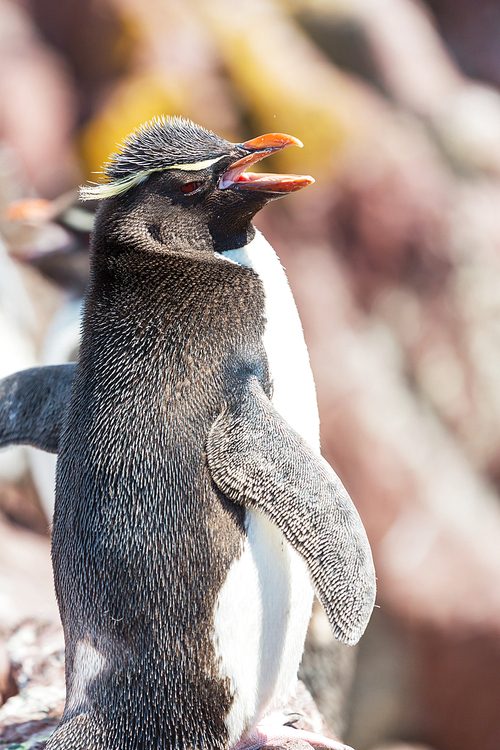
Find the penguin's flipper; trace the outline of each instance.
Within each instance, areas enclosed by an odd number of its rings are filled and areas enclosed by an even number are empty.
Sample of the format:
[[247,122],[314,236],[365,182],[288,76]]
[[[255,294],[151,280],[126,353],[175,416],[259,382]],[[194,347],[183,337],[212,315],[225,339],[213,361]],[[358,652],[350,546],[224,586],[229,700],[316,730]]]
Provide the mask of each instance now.
[[251,377],[240,402],[227,408],[215,421],[207,439],[207,461],[213,479],[221,491],[232,501],[265,514],[281,531],[290,544],[305,560],[314,586],[329,619],[334,635],[341,641],[351,645],[358,641],[365,629],[373,609],[376,589],[375,574],[370,547],[363,525],[351,500],[339,479],[324,459],[316,454],[279,414],[266,396],[256,377]]
[[0,380],[0,448],[12,445],[29,445],[51,453],[57,453],[60,434],[63,420],[69,402],[75,367],[74,363],[61,365],[32,368],[14,374]]

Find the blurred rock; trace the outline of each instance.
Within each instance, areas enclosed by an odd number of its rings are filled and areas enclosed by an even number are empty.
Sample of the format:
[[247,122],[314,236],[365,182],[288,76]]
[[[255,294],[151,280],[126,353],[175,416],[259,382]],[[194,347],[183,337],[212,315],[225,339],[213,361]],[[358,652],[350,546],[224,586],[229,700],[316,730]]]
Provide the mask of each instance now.
[[26,747],[25,742],[30,750],[44,750],[48,738],[59,722],[59,716],[48,717],[31,721],[23,721],[7,725],[4,729],[0,728],[0,750],[19,750],[19,746]]
[[[500,228],[497,206],[500,195],[500,185],[488,179],[463,179],[452,184],[441,179],[441,197],[448,193],[448,206],[441,204],[440,219],[423,200],[419,205],[409,201],[409,193],[395,175],[387,183],[360,173],[351,171],[332,213],[331,237],[349,266],[352,284],[359,302],[388,326],[396,340],[409,380],[434,408],[444,423],[454,431],[474,465],[497,482],[500,475],[500,434],[497,427],[500,419],[500,350],[498,346],[498,300],[500,285]],[[411,172],[413,181],[422,178],[422,189],[430,171]],[[404,219],[421,215],[418,229]]]
[[13,150],[29,185],[40,193],[49,197],[57,195],[78,179],[75,160],[70,147],[71,130],[74,123],[73,108],[74,104],[70,82],[61,60],[42,41],[37,35],[29,17],[20,4],[6,0],[0,0],[0,136]]
[[18,690],[13,672],[13,668],[7,648],[3,640],[0,640],[0,707],[10,698],[17,694]]
[[7,647],[18,692],[6,702],[0,710],[0,728],[28,721],[36,721],[51,716],[60,716],[64,707],[65,691],[64,656],[64,637],[60,621],[51,622],[29,619],[17,627],[7,642]]
[[415,640],[419,655],[419,682],[422,686],[422,717],[427,739],[440,750],[455,750],[463,748],[474,750],[494,750],[500,746],[500,734],[498,712],[498,697],[500,693],[500,649],[498,624],[487,621],[465,627],[460,623],[455,623],[446,628],[427,626],[415,633]]
[[305,150],[287,149],[276,157],[277,168],[284,171],[311,172],[320,180],[337,174],[350,148],[359,148],[367,136],[366,125],[366,113],[360,100],[364,94],[369,101],[365,104],[373,117],[377,117],[376,99],[364,88],[362,95],[357,84],[333,67],[293,22],[287,13],[271,0],[244,0],[236,5],[228,0],[201,0],[198,5],[203,12],[217,46],[217,50],[246,111],[248,123],[252,125],[252,136],[259,132],[274,131],[290,133],[303,140],[307,145]]
[[416,291],[425,301],[434,299],[446,289],[453,267],[453,262],[448,214],[452,180],[435,149],[415,122],[398,123],[394,120],[383,128],[388,141],[370,154],[351,162],[335,185],[324,186],[324,198],[330,200],[329,222],[325,226],[326,235],[348,265],[359,305],[370,311],[376,297],[381,291],[394,286],[408,287]]
[[48,532],[48,522],[40,504],[39,497],[33,483],[29,477],[25,477],[23,480],[15,484],[9,484],[5,482],[0,482],[0,511],[7,520],[16,525],[37,533],[46,536]]
[[78,102],[76,114],[79,125],[89,119],[99,108],[108,91],[129,71],[132,57],[134,53],[136,31],[131,23],[117,13],[111,1],[103,0],[30,0],[27,4],[31,17],[47,43],[63,57],[71,73],[75,88],[75,98]]
[[351,59],[356,60],[356,50],[363,51],[364,66],[350,64],[347,68],[373,83],[408,112],[412,112],[431,126],[431,132],[447,156],[459,169],[478,170],[500,174],[500,93],[493,88],[466,79],[448,53],[424,4],[411,0],[295,0],[294,7],[306,29],[322,29],[314,37],[337,64],[345,61],[347,57],[345,51],[339,62],[334,39],[327,40],[328,28],[333,34],[339,25],[355,27],[359,32],[350,38]]
[[59,721],[64,707],[65,690],[64,675],[64,639],[60,622],[52,623],[29,619],[17,627],[7,643],[7,650],[11,664],[11,670],[17,686],[16,693],[6,701],[0,711],[0,749],[27,742],[32,750],[42,750],[48,737]]
[[500,7],[496,0],[426,0],[426,4],[431,8],[443,38],[466,76],[483,80],[496,86],[500,86]]
[[8,634],[23,618],[34,616],[46,620],[58,621],[58,611],[53,587],[49,539],[10,524],[0,515],[0,635]]
[[320,49],[324,51],[336,66],[347,72],[352,73],[373,85],[383,93],[388,94],[367,33],[366,27],[359,18],[349,11],[347,4],[330,2],[318,3],[305,1],[295,3],[297,21]]

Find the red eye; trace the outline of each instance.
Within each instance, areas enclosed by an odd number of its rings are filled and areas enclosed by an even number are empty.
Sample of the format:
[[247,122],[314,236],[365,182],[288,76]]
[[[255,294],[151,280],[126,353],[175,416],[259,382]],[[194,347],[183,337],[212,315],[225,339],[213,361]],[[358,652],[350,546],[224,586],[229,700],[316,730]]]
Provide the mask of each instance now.
[[181,186],[180,190],[184,193],[190,193],[196,190],[203,183],[199,182],[190,182]]

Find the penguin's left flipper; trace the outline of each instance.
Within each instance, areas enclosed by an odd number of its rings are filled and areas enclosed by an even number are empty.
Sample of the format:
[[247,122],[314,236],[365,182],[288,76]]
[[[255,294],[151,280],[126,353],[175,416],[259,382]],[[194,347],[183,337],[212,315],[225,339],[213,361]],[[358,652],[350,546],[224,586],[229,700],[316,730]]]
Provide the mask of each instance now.
[[58,365],[33,368],[18,372],[0,380],[0,448],[12,445],[29,445],[51,453],[57,453],[60,434],[64,417],[70,397],[75,368],[74,364]]
[[351,645],[358,641],[365,629],[373,609],[376,591],[375,574],[370,547],[363,525],[351,500],[339,479],[324,459],[316,454],[279,414],[265,394],[256,377],[251,376],[241,399],[227,408],[216,420],[209,434],[206,447],[209,470],[216,485],[233,502],[262,512],[278,527],[291,545],[305,560],[314,586],[329,619],[334,635],[341,641]]

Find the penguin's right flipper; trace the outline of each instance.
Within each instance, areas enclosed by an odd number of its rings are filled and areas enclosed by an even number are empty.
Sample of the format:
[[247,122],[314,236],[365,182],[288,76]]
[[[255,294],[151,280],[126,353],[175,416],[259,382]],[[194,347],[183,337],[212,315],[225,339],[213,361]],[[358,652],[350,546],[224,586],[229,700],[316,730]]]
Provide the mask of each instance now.
[[374,605],[376,585],[372,555],[363,525],[352,502],[339,479],[324,459],[317,455],[280,415],[266,396],[256,377],[251,377],[240,401],[227,408],[216,420],[209,434],[206,447],[208,465],[213,479],[221,491],[232,501],[265,514],[281,531],[290,544],[305,560],[314,586],[329,619],[334,634],[339,640],[352,645],[358,641],[366,627]]
[[51,453],[57,453],[62,424],[69,401],[76,364],[68,364],[33,368],[18,372],[0,381],[0,448],[12,445],[29,445]]

